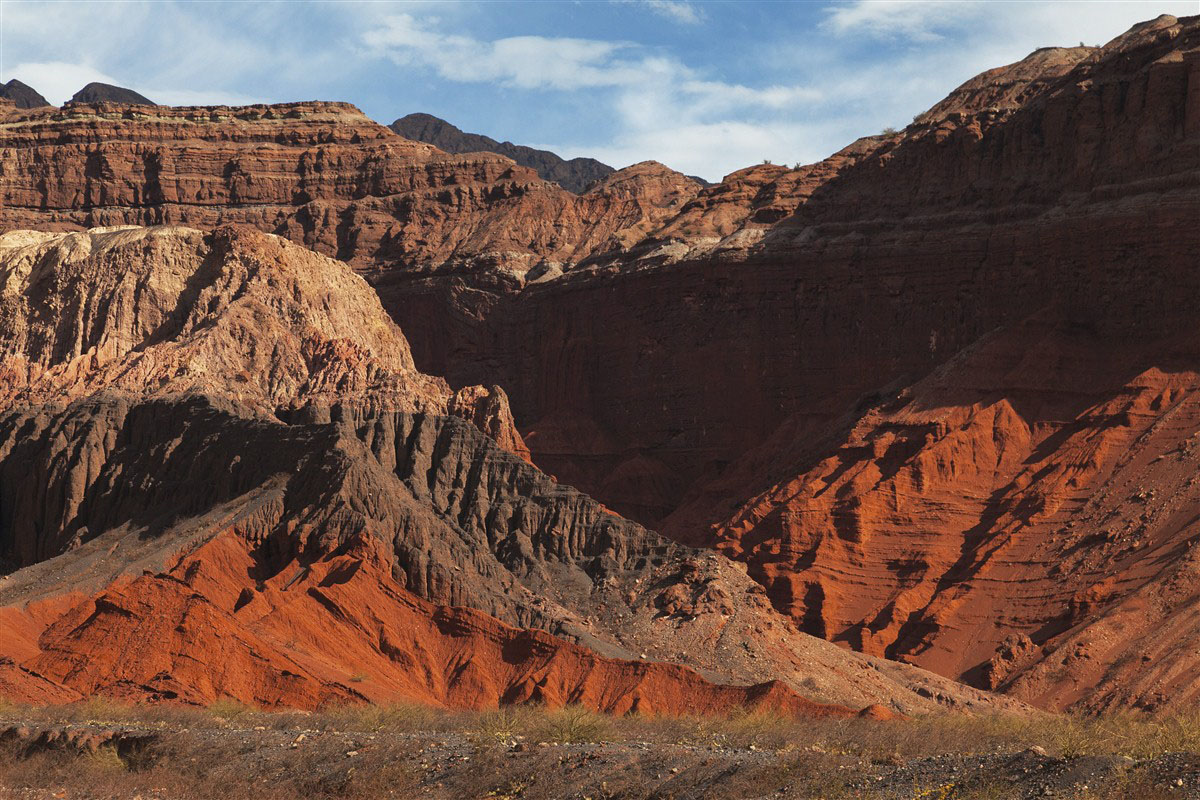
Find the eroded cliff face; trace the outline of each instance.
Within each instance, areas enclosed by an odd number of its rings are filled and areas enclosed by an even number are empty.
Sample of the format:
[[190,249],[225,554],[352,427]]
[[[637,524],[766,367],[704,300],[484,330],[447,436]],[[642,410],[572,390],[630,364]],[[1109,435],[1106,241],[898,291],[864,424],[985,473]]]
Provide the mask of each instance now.
[[[445,382],[416,373],[403,336],[364,281],[343,265],[277,237],[236,229],[151,228],[56,234],[9,232],[0,243],[0,325],[5,330],[4,410],[0,417],[0,555],[12,570],[0,584],[0,681],[14,696],[49,702],[98,693],[137,700],[206,703],[223,696],[274,707],[402,698],[451,706],[485,707],[511,702],[582,703],[605,710],[712,712],[759,703],[792,713],[845,715],[876,702],[907,713],[942,706],[994,708],[999,701],[910,667],[849,653],[806,635],[776,611],[745,571],[716,553],[682,546],[619,516],[530,466],[500,390],[471,387],[452,393]],[[819,705],[796,694],[801,687],[838,703]]]
[[1160,707],[1166,699],[1196,696],[1195,670],[1183,643],[1195,640],[1196,617],[1188,578],[1198,510],[1191,454],[1200,423],[1195,413],[1197,343],[1192,333],[1134,343],[1106,341],[1047,311],[990,334],[918,383],[873,399],[870,409],[834,438],[814,447],[790,430],[746,460],[792,458],[788,476],[711,530],[718,547],[748,561],[778,607],[800,620],[805,629],[867,652],[901,659],[1052,707]]
[[846,717],[854,713],[842,706],[806,701],[779,682],[743,687],[713,685],[686,667],[654,663],[634,663],[605,658],[540,631],[514,629],[469,608],[436,606],[397,588],[389,578],[386,558],[362,545],[297,569],[298,579],[281,572],[239,592],[243,570],[255,570],[258,562],[238,537],[226,537],[201,547],[163,573],[135,578],[69,610],[46,629],[39,641],[41,653],[25,666],[26,673],[60,681],[65,696],[107,695],[136,702],[151,700],[207,704],[230,696],[266,708],[310,708],[328,704],[407,699],[455,708],[484,708],[532,701],[555,708],[571,703],[614,713],[726,713],[737,708],[764,708],[800,715]]
[[245,224],[283,236],[361,268],[427,268],[448,266],[521,275],[539,263],[574,263],[615,237],[618,242],[670,215],[701,188],[693,181],[658,165],[659,174],[642,191],[619,172],[580,199],[507,158],[487,152],[452,156],[431,146],[401,138],[345,103],[297,103],[274,106],[180,108],[75,102],[61,108],[27,109],[0,106],[0,226],[64,230],[121,225],[186,225],[207,230],[223,224]]
[[[662,528],[688,541],[712,518],[708,541],[749,562],[776,604],[811,632],[1056,708],[1160,707],[1167,699],[1196,696],[1194,660],[1182,643],[1195,641],[1195,604],[1188,586],[1195,513],[1188,454],[1198,425],[1190,407],[1200,355],[1192,331],[1199,292],[1194,267],[1200,212],[1200,129],[1196,125],[1200,33],[1195,22],[1159,19],[1088,55],[1018,105],[926,115],[897,142],[842,171],[769,235],[765,245],[800,254],[832,235],[857,240],[856,256],[896,293],[886,332],[929,360],[877,365],[882,380],[825,427],[799,412],[718,478],[697,486]],[[852,217],[866,213],[876,220],[869,237]],[[878,305],[868,304],[861,324],[882,318]],[[748,493],[731,514],[721,504]]]
[[[709,251],[700,262],[685,257],[706,237],[650,237],[617,279],[608,263],[523,292],[515,301],[480,299],[481,291],[424,281],[388,306],[430,327],[445,319],[435,342],[414,336],[416,358],[460,382],[486,373],[507,387],[532,441],[563,410],[615,396],[614,413],[587,409],[579,425],[579,475],[591,469],[587,437],[620,454],[665,460],[674,438],[709,437],[714,429],[751,423],[769,431],[794,412],[838,417],[859,397],[895,380],[915,379],[994,327],[1056,300],[1107,326],[1104,296],[1118,290],[1131,306],[1123,318],[1158,324],[1155,308],[1184,251],[1174,241],[1194,214],[1195,22],[1163,19],[1134,31],[1062,72],[1072,59],[1037,56],[993,74],[984,84],[1022,85],[1019,105],[961,90],[950,111],[893,136],[867,139],[813,168],[755,167],[701,193],[664,230],[708,229],[707,239],[747,244]],[[622,404],[623,384],[644,385],[685,424],[672,426]],[[744,451],[742,436],[710,450],[714,463]],[[612,466],[583,484],[619,509],[621,499],[600,489]],[[1133,253],[1153,264],[1141,286],[1130,274]],[[684,487],[694,482],[695,469],[674,479]],[[621,291],[611,304],[592,299]],[[1045,79],[1032,80],[1037,69],[1050,69]],[[440,314],[445,305],[464,313]]]
[[387,393],[402,404],[446,406],[448,387],[416,372],[405,339],[365,282],[345,269],[330,273],[327,259],[272,236],[246,237],[227,227],[209,235],[190,228],[117,229],[65,234],[18,231],[0,235],[0,299],[0,328],[5,333],[0,352],[6,370],[1,401],[6,404],[60,401],[109,389],[144,395],[217,392],[261,410],[347,400],[367,394]]

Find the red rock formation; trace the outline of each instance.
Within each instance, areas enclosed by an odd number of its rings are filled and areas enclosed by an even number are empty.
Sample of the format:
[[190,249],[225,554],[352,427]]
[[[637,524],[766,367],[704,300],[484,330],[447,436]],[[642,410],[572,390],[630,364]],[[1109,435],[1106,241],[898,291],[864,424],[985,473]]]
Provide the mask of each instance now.
[[[1199,130],[1190,124],[1200,27],[1166,18],[1137,28],[1070,69],[1055,64],[1055,80],[1032,80],[1018,93],[1019,105],[973,110],[966,90],[946,102],[965,110],[927,115],[901,139],[861,160],[818,189],[795,217],[775,228],[765,244],[786,250],[789,237],[820,247],[820,225],[849,238],[866,227],[850,215],[913,215],[877,226],[860,257],[881,266],[875,278],[898,293],[892,334],[940,365],[930,376],[880,386],[831,424],[819,426],[803,411],[790,418],[761,446],[694,494],[665,524],[676,536],[694,541],[708,518],[724,519],[710,529],[715,545],[748,562],[777,605],[816,634],[985,685],[998,686],[1039,705],[1055,708],[1159,707],[1167,700],[1197,697],[1193,651],[1197,618],[1188,580],[1196,505],[1184,454],[1200,423],[1190,409],[1200,355],[1190,330],[1199,288],[1186,263],[1197,247]],[[921,349],[900,302],[925,297],[929,341]],[[954,293],[928,291],[925,272],[933,271]],[[723,503],[753,493],[731,516]],[[904,264],[903,272],[882,272],[891,257]]]
[[1052,91],[1056,82],[1082,61],[1097,54],[1101,48],[1082,46],[1076,47],[1047,47],[1038,49],[1021,61],[986,71],[962,84],[932,108],[914,118],[914,124],[923,125],[938,124],[952,114],[974,114],[986,111],[1015,110],[1048,91]]
[[[1199,248],[1199,22],[1160,17],[1096,51],[1046,51],[971,81],[901,134],[862,141],[812,180],[780,167],[754,167],[701,194],[663,229],[631,252],[635,264],[596,259],[557,281],[493,301],[478,319],[439,329],[450,339],[434,349],[415,339],[416,361],[446,369],[453,383],[487,374],[505,386],[536,462],[636,519],[656,520],[678,540],[711,544],[748,561],[776,604],[814,633],[973,681],[997,685],[1048,707],[1159,706],[1165,697],[1193,696],[1191,601],[1187,591],[1190,506],[1166,466],[1195,430],[1186,405],[1200,353],[1187,336],[1200,295],[1189,255]],[[1152,548],[1139,557],[1102,520],[1155,530],[1132,493],[1138,487],[1170,495]],[[434,321],[463,294],[414,280],[412,318]],[[1145,478],[1122,472],[1129,449],[1146,446],[1159,467]],[[1116,632],[1132,625],[1150,631],[1144,638]],[[472,362],[461,354],[478,349],[488,360]]]
[[799,473],[752,500],[714,531],[722,548],[748,561],[779,607],[803,621],[808,631],[992,687],[1004,687],[1023,698],[1047,707],[1160,707],[1167,697],[1180,700],[1200,695],[1192,654],[1200,626],[1190,575],[1200,500],[1188,454],[1200,428],[1196,399],[1200,344],[1192,334],[1099,348],[1096,336],[1043,316],[998,332],[923,381],[879,400],[832,448],[814,448],[799,457]]
[[456,392],[450,402],[446,413],[466,419],[494,440],[504,449],[517,455],[531,463],[529,450],[516,428],[507,396],[501,387],[468,386]]
[[13,697],[44,702],[94,694],[200,703],[227,696],[270,707],[403,698],[442,705],[480,707],[510,702],[580,702],[599,709],[710,712],[753,703],[798,713],[847,715],[846,705],[824,706],[800,698],[799,686],[857,706],[879,701],[909,712],[938,706],[997,707],[992,698],[901,665],[879,663],[804,635],[771,608],[758,586],[725,559],[669,542],[549,478],[484,434],[519,451],[502,390],[471,387],[452,394],[444,382],[414,371],[404,338],[364,281],[343,265],[274,236],[228,228],[205,234],[185,227],[56,234],[11,231],[0,240],[0,322],[4,409],[0,416],[0,556],[18,569],[0,582],[0,681]]
[[[534,462],[628,516],[745,560],[777,606],[808,631],[1055,706],[1161,705],[1163,696],[1194,694],[1192,633],[1190,496],[1184,477],[1198,349],[1189,337],[1200,289],[1191,261],[1200,236],[1200,20],[1159,17],[1098,50],[1049,50],[971,81],[900,133],[864,139],[811,168],[754,167],[700,192],[659,166],[641,165],[574,199],[502,160],[453,158],[388,135],[346,107],[328,104],[235,110],[161,109],[153,117],[114,107],[12,112],[3,131],[0,221],[58,226],[184,218],[205,228],[233,218],[302,241],[363,269],[413,344],[414,364],[457,385],[502,385]],[[670,635],[709,654],[724,608],[734,607],[744,632],[772,618],[728,599],[751,593],[721,562],[704,562],[720,593],[680,566],[698,557],[614,519],[514,458],[500,457],[465,425],[389,408],[366,382],[360,398],[346,405],[305,403],[283,413],[294,429],[275,444],[288,454],[320,452],[345,467],[332,487],[314,463],[295,474],[323,504],[267,514],[255,537],[283,565],[310,546],[324,556],[365,526],[392,540],[396,582],[436,603],[469,604],[512,625],[554,630],[612,657],[667,638],[649,608],[708,610]],[[54,444],[88,428],[81,416],[14,417],[4,441],[37,441],[64,497],[94,479],[90,466],[63,471]],[[639,594],[630,583],[604,597],[630,618],[592,627],[572,580],[591,591],[643,561],[682,589]],[[192,512],[253,496],[256,509],[276,508],[264,468],[242,482],[221,487]],[[70,546],[80,529],[34,512],[36,557]],[[139,431],[212,411],[157,405],[111,423]],[[833,659],[776,627],[788,646],[769,661],[794,686],[801,649]],[[87,512],[108,530],[133,518],[109,487]],[[316,375],[360,375],[351,353],[330,345]],[[463,416],[489,429],[509,418],[499,394]],[[13,361],[14,387],[44,380],[23,362]],[[753,669],[721,653],[703,668]],[[1115,633],[1130,621],[1149,626],[1145,638]],[[430,552],[473,569],[464,581]],[[274,530],[310,521],[299,540]],[[238,435],[262,443],[266,436],[249,424]],[[255,387],[267,413],[279,397]],[[520,453],[519,439],[491,432]]]
[[846,707],[808,702],[783,686],[728,687],[711,684],[686,667],[603,658],[541,631],[513,629],[486,615],[464,608],[434,606],[391,582],[387,554],[369,540],[305,566],[293,562],[287,569],[249,589],[243,576],[258,566],[245,539],[227,533],[200,547],[164,573],[142,575],[79,604],[49,623],[39,638],[40,654],[28,663],[28,672],[86,696],[101,694],[134,701],[169,700],[203,705],[228,697],[258,706],[311,708],[366,699],[378,702],[410,701],[457,708],[483,708],[533,701],[553,707],[574,703],[613,713],[715,713],[758,704],[788,713],[818,716],[851,716]]
[[451,262],[477,268],[498,265],[521,274],[539,262],[575,262],[599,246],[630,241],[672,214],[699,190],[699,184],[658,165],[640,165],[615,173],[579,198],[502,156],[486,153],[451,156],[429,145],[402,139],[344,103],[301,103],[272,106],[181,108],[72,103],[62,109],[5,109],[0,137],[0,227],[69,230],[101,226],[181,224],[206,229],[229,223],[247,224],[288,238],[359,267],[436,266]]
[[[1128,274],[1095,276],[1095,260],[1137,252],[1170,276],[1181,251],[1162,231],[1176,231],[1194,217],[1194,197],[1187,191],[1196,166],[1188,97],[1196,23],[1164,20],[1142,27],[1054,79],[1032,80],[1030,70],[1042,66],[1059,76],[1064,62],[1039,56],[1006,71],[1025,105],[978,109],[960,97],[951,116],[890,137],[865,140],[812,170],[756,167],[706,191],[636,249],[637,271],[597,258],[603,268],[579,271],[513,295],[491,287],[414,277],[383,291],[389,309],[411,329],[416,361],[460,384],[494,380],[505,387],[537,463],[639,520],[658,520],[677,505],[685,488],[739,456],[794,414],[825,426],[853,407],[857,400],[898,379],[911,381],[993,328],[1055,298],[1101,320],[1105,293],[1129,291]],[[1133,296],[1153,307],[1158,289],[1142,285]],[[765,220],[794,208],[795,212],[770,226]]]

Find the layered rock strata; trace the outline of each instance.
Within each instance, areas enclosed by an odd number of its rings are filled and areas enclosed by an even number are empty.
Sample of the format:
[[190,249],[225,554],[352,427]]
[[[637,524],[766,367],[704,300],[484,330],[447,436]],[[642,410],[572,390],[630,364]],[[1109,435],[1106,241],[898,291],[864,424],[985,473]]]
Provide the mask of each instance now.
[[[915,669],[850,653],[803,634],[773,610],[757,584],[719,555],[674,544],[543,475],[522,458],[502,395],[479,388],[459,392],[414,370],[404,338],[367,285],[343,265],[272,236],[226,228],[207,234],[180,227],[55,234],[10,231],[0,241],[5,412],[0,417],[0,553],[14,570],[0,584],[1,682],[14,696],[44,702],[100,693],[131,699],[206,703],[223,696],[267,706],[315,707],[329,703],[401,699],[472,708],[512,702],[583,703],[603,710],[706,713],[756,703],[796,713],[843,715],[876,701],[907,713],[935,707],[993,708],[998,701]],[[840,704],[815,705],[797,689]]]
[[[1189,497],[1168,467],[1188,448],[1197,287],[1192,266],[1200,214],[1200,22],[1161,16],[1098,48],[1050,49],[970,81],[903,131],[861,140],[817,165],[751,167],[703,191],[655,165],[640,165],[573,199],[503,159],[446,156],[367,124],[349,107],[325,104],[236,110],[97,108],[10,112],[0,131],[5,146],[0,221],[63,227],[185,217],[203,228],[233,218],[299,240],[360,268],[409,336],[416,367],[446,376],[451,387],[502,385],[533,462],[630,518],[653,523],[679,542],[712,546],[747,563],[774,605],[807,631],[1057,707],[1160,706],[1167,695],[1192,692],[1188,595]],[[165,183],[137,165],[148,151],[164,153]],[[1154,542],[1150,551],[1121,549],[1133,517],[1146,529],[1128,541]],[[1146,638],[1118,635],[1122,619],[1149,624]],[[1144,446],[1151,462],[1122,460]]]
[[518,279],[533,267],[568,264],[641,235],[672,214],[699,190],[699,184],[660,165],[639,165],[634,173],[651,177],[643,186],[624,169],[579,197],[539,178],[536,172],[493,153],[450,155],[428,145],[403,139],[344,103],[300,103],[271,106],[190,108],[75,102],[61,109],[9,109],[0,120],[0,223],[4,228],[83,229],[99,226],[177,224],[209,229],[225,224],[247,224],[288,238],[362,268],[430,268],[451,266]]
[[1170,698],[1194,695],[1194,612],[1188,582],[1193,517],[1185,459],[1196,425],[1188,410],[1199,354],[1190,334],[1199,293],[1192,267],[1200,215],[1200,29],[1196,20],[1165,17],[1137,27],[1102,48],[1048,50],[970,81],[904,131],[864,140],[813,169],[755,166],[702,193],[671,222],[617,259],[594,258],[556,281],[473,306],[486,314],[445,314],[469,297],[464,288],[415,277],[400,315],[444,325],[436,342],[414,339],[417,362],[445,368],[453,382],[484,374],[506,386],[535,462],[681,541],[712,546],[747,562],[776,605],[811,633],[1056,708],[1162,707]]

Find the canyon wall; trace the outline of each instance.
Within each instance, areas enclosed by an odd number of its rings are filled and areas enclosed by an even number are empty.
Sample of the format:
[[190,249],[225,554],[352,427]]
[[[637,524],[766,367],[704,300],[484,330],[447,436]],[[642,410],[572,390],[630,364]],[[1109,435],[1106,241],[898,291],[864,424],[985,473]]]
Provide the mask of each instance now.
[[[486,707],[515,702],[582,703],[603,710],[713,712],[759,704],[789,713],[845,716],[874,703],[907,713],[938,707],[995,708],[1004,702],[913,668],[851,653],[805,634],[776,611],[744,569],[713,552],[682,546],[621,517],[538,471],[525,459],[501,393],[475,386],[454,393],[444,381],[416,372],[404,337],[367,284],[346,266],[277,237],[245,229],[102,228],[82,233],[9,232],[0,237],[0,319],[4,408],[0,416],[0,556],[8,567],[0,586],[0,680],[12,697],[44,702],[97,694],[141,701],[211,702],[223,696],[273,708],[401,699],[457,707]],[[800,693],[820,693],[826,703],[807,700]]]
[[1187,255],[1196,212],[1195,24],[1161,21],[1099,50],[1040,52],[983,83],[1023,87],[1009,103],[1004,94],[962,91],[899,134],[861,141],[819,165],[794,170],[768,165],[737,173],[685,206],[680,215],[620,259],[592,258],[559,280],[527,287],[518,293],[443,277],[398,274],[374,281],[396,318],[408,321],[417,362],[457,383],[494,380],[506,387],[537,463],[648,524],[662,520],[701,477],[711,476],[786,420],[825,429],[882,388],[912,382],[992,329],[1050,305],[1105,337],[1164,333],[1187,322],[1195,285]]
[[[1199,427],[1189,404],[1200,359],[1192,333],[1200,292],[1194,268],[1200,230],[1200,30],[1195,19],[1159,18],[1100,48],[1048,50],[970,82],[901,133],[864,140],[813,169],[753,168],[702,194],[659,233],[618,259],[594,258],[557,281],[482,302],[463,286],[414,275],[402,302],[381,289],[387,303],[438,336],[414,339],[415,357],[460,383],[487,374],[507,387],[536,463],[671,536],[746,560],[775,603],[811,633],[1056,708],[1161,707],[1168,699],[1195,696],[1195,612],[1188,579],[1197,514],[1187,458]],[[709,235],[671,241],[664,231],[705,230]]]
[[[971,80],[902,131],[862,139],[818,164],[794,168],[760,164],[706,189],[656,164],[634,165],[575,198],[500,156],[452,156],[396,136],[340,103],[200,110],[73,104],[63,109],[6,110],[0,129],[0,225],[64,229],[126,223],[250,224],[346,261],[366,278],[411,345],[411,361],[374,372],[330,341],[322,351],[330,377],[262,381],[249,369],[249,407],[283,425],[333,425],[361,483],[349,508],[387,487],[401,519],[413,497],[453,520],[443,541],[468,543],[473,589],[421,559],[427,545],[391,534],[396,583],[439,602],[475,604],[507,624],[548,628],[608,655],[628,656],[686,634],[655,627],[657,603],[696,602],[696,596],[662,598],[694,552],[634,524],[649,523],[683,545],[707,547],[747,564],[754,585],[721,558],[709,562],[738,598],[763,585],[793,655],[771,655],[771,669],[798,687],[797,652],[860,658],[797,636],[787,624],[874,656],[888,656],[1054,708],[1160,707],[1166,698],[1196,693],[1191,550],[1197,516],[1189,475],[1198,351],[1193,337],[1200,210],[1200,20],[1159,17],[1099,48],[1050,48]],[[607,581],[611,565],[589,572],[597,541],[651,570],[660,591],[619,612],[639,618],[628,641],[588,629],[584,608],[555,588]],[[75,386],[74,369],[114,387],[138,370],[181,390],[206,384],[192,372],[159,372],[130,344],[113,374],[80,359],[94,343],[82,334],[58,339],[74,358],[41,386]],[[24,384],[48,368],[42,345],[17,352],[10,395],[37,399]],[[467,422],[436,422],[450,413],[474,422],[513,452],[497,463],[470,442],[488,441]],[[517,584],[550,598],[551,612],[501,602]],[[21,541],[70,543],[75,536],[53,519]],[[571,548],[538,539],[543,514],[563,522]],[[417,479],[447,458],[448,495]],[[707,653],[719,616],[701,615],[695,647]],[[283,388],[312,384],[330,391],[287,403]],[[410,438],[440,454],[419,469],[406,443]],[[560,485],[572,484],[629,519],[620,521]],[[746,613],[752,627],[775,619],[765,607]],[[521,489],[499,501],[494,481]],[[532,472],[525,455],[561,483]]]
[[574,261],[610,245],[626,231],[650,228],[697,192],[700,185],[659,165],[640,165],[655,176],[643,188],[621,171],[579,197],[539,178],[533,170],[491,152],[452,156],[429,145],[404,139],[370,120],[350,104],[321,102],[245,107],[172,107],[73,102],[61,108],[24,109],[0,100],[0,223],[4,228],[83,229],[102,226],[179,224],[208,229],[224,224],[245,224],[283,236],[358,267],[423,268],[456,264],[477,272],[495,268],[520,275],[537,265]]

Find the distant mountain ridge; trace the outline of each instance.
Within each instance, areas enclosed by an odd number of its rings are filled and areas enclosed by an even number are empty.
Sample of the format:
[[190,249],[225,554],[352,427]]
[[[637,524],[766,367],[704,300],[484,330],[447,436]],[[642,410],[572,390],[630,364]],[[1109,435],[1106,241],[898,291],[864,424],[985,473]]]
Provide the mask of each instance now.
[[52,105],[43,96],[31,87],[13,78],[8,83],[0,85],[0,97],[13,101],[18,108],[35,108]]
[[577,194],[596,181],[604,178],[616,171],[613,167],[591,158],[563,159],[554,153],[508,142],[500,142],[488,136],[465,132],[445,120],[423,113],[413,113],[398,119],[389,126],[395,133],[406,138],[431,144],[449,153],[482,152],[498,153],[535,170],[544,179],[552,181]]
[[112,102],[145,105],[159,105],[137,92],[126,88],[98,82],[91,82],[72,96],[71,102]]

